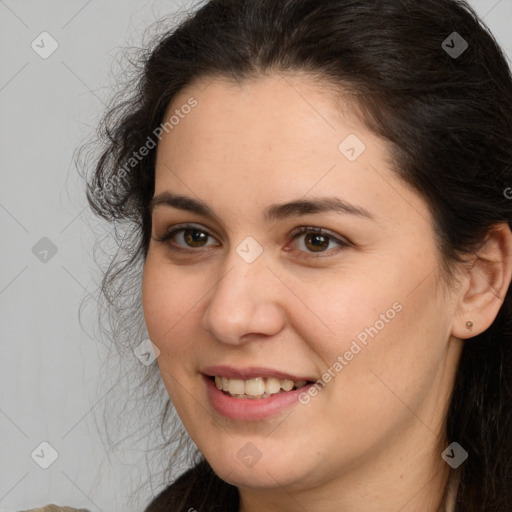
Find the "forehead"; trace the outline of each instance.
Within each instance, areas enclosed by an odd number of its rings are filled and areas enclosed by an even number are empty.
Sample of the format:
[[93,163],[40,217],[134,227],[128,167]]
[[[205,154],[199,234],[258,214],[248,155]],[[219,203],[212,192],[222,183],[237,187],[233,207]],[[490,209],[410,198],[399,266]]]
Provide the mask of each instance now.
[[[229,147],[232,140],[231,152],[237,149],[233,142],[243,143],[246,148],[258,149],[263,144],[272,149],[278,146],[285,151],[288,147],[284,142],[289,142],[294,148],[294,152],[300,151],[299,143],[303,139],[309,140],[309,149],[323,139],[328,139],[332,141],[336,150],[339,136],[337,123],[341,117],[346,125],[350,125],[354,130],[363,130],[358,120],[351,110],[349,102],[336,101],[341,94],[335,95],[332,87],[327,83],[320,82],[308,75],[275,74],[268,76],[261,76],[236,83],[225,78],[204,78],[193,83],[174,97],[167,110],[165,118],[179,112],[192,97],[197,101],[197,105],[185,118],[192,120],[184,124],[184,118],[172,130],[178,138],[180,125],[188,124],[201,137],[203,143],[213,139],[218,144]],[[207,131],[210,135],[206,141],[204,136]],[[229,134],[229,138],[223,136]]]
[[[256,203],[260,209],[266,204],[312,195],[339,194],[348,200],[370,210],[385,209],[392,216],[410,216],[411,212],[424,217],[423,221],[429,218],[425,203],[391,170],[391,152],[386,143],[366,128],[351,110],[349,101],[337,101],[329,86],[304,76],[276,75],[251,80],[238,84],[220,78],[200,80],[179,93],[168,107],[165,119],[174,114],[178,121],[168,133],[164,133],[157,152],[155,195],[166,190],[191,195],[191,191],[219,206],[229,203],[240,210]],[[183,108],[192,98],[197,102],[193,109]]]
[[[207,167],[211,175],[218,170],[228,173],[233,167],[239,175],[257,173],[263,178],[267,170],[272,172],[273,178],[277,179],[292,170],[296,180],[306,171],[315,173],[324,169],[326,158],[330,158],[333,166],[340,156],[339,144],[349,132],[358,132],[363,139],[362,128],[355,117],[348,115],[342,116],[324,87],[308,77],[298,76],[273,75],[245,81],[240,84],[220,78],[203,79],[191,85],[177,95],[168,107],[164,120],[174,117],[172,129],[164,133],[157,151],[157,169],[163,161],[180,167]],[[197,105],[192,109],[184,108],[192,98]],[[343,127],[338,123],[343,116]]]

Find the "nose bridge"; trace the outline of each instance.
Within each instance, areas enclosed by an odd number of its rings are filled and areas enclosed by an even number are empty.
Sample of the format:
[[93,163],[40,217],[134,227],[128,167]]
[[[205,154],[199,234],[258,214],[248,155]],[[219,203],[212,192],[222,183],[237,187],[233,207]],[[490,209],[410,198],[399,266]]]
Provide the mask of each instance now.
[[253,241],[245,240],[240,244],[233,248],[226,260],[225,272],[214,287],[211,293],[203,319],[203,326],[219,340],[228,343],[237,344],[245,334],[254,333],[270,335],[278,332],[282,325],[282,319],[276,301],[275,287],[270,281],[276,278],[267,267],[267,259],[262,250],[258,250]]

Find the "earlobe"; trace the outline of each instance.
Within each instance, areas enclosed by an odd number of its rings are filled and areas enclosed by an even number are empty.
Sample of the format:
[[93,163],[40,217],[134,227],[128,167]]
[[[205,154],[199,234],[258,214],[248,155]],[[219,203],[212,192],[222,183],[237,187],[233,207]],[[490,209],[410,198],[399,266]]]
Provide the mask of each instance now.
[[460,300],[457,314],[452,329],[452,335],[461,339],[471,338],[485,331],[492,324],[498,313],[510,284],[512,276],[512,233],[507,223],[501,223],[492,227],[489,231],[485,242],[475,256],[472,266],[468,269],[467,282]]

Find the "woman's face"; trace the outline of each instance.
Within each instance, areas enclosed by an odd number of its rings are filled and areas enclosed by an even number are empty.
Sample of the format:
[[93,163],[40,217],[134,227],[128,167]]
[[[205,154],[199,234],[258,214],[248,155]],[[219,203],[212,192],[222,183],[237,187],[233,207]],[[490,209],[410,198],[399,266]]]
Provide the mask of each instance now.
[[[460,340],[450,337],[457,304],[453,292],[443,292],[431,217],[424,200],[400,181],[389,167],[389,148],[348,112],[341,112],[329,94],[308,77],[275,75],[238,85],[216,79],[195,84],[175,98],[166,115],[177,115],[158,145],[152,232],[143,278],[143,304],[149,336],[160,351],[158,365],[172,401],[189,434],[218,475],[246,492],[303,492],[314,489],[339,489],[339,481],[351,482],[350,491],[373,496],[371,489],[390,488],[415,480],[407,489],[421,489],[433,475],[426,470],[444,464],[437,446],[460,352]],[[257,377],[287,377],[319,383],[265,398],[234,398],[217,389],[206,375],[239,377],[227,382],[233,394],[270,392],[277,381]],[[172,202],[172,196],[187,196],[188,201]],[[176,229],[180,230],[165,241],[156,241]],[[195,208],[199,201],[210,213]],[[310,232],[296,233],[303,226]]]

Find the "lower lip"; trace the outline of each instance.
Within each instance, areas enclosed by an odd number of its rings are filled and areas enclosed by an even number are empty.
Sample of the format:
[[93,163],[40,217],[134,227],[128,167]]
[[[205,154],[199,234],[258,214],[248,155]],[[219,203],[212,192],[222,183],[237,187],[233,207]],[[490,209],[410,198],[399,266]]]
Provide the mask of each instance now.
[[295,390],[276,394],[267,398],[257,399],[247,399],[231,397],[218,389],[214,381],[207,376],[203,375],[207,388],[209,399],[216,410],[222,415],[232,419],[239,420],[258,421],[269,417],[276,414],[297,403],[299,394],[308,390],[312,383]]

